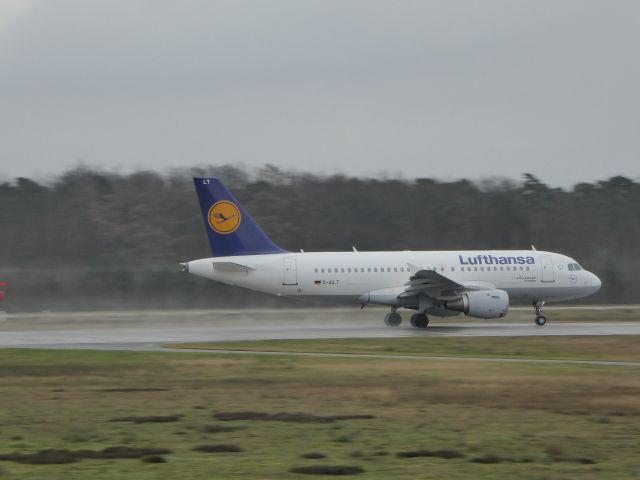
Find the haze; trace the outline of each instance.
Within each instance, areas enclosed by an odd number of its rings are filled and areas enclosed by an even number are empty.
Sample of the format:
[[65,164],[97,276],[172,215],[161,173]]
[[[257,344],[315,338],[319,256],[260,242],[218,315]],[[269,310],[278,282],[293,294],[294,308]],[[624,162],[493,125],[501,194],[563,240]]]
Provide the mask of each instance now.
[[622,174],[636,179],[640,174],[640,3],[633,1],[387,1],[363,0],[197,1],[98,1],[76,0],[38,1],[4,0],[0,5],[0,178],[55,174],[79,162],[122,171],[224,163],[258,166],[266,163],[316,173],[372,176],[384,171],[393,176],[479,179],[495,175],[516,178],[529,171],[550,184],[563,186]]

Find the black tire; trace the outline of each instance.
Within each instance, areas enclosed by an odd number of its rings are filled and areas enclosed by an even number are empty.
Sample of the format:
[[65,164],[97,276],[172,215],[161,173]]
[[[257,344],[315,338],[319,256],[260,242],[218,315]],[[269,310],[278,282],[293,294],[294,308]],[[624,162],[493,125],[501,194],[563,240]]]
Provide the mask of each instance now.
[[536,316],[535,321],[535,323],[539,326],[543,326],[546,324],[546,320],[547,321],[545,316],[539,315],[541,316]]
[[416,328],[427,328],[429,321],[428,317],[424,314],[417,313],[411,316],[411,325]]
[[384,321],[386,325],[392,327],[396,327],[400,325],[402,320],[400,314],[393,312],[395,313],[388,313],[385,317]]

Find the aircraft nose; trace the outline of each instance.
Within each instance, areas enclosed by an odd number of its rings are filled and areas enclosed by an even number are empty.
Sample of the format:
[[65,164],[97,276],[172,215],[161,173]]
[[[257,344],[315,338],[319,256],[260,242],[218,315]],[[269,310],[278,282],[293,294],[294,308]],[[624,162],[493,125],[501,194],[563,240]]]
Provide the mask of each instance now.
[[594,293],[598,291],[601,287],[602,283],[600,279],[594,274],[590,272],[589,271],[590,275],[589,284],[593,289]]

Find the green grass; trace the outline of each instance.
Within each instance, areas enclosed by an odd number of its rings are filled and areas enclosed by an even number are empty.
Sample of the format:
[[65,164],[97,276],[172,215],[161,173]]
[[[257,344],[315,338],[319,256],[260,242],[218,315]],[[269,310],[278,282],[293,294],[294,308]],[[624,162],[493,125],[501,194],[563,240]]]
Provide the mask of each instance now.
[[[303,357],[183,353],[140,353],[124,352],[4,350],[0,352],[0,382],[2,394],[0,414],[0,456],[19,452],[27,454],[50,448],[102,452],[108,447],[123,446],[133,449],[169,449],[172,453],[161,455],[167,463],[86,455],[79,462],[62,465],[30,465],[0,460],[0,479],[158,479],[333,478],[290,473],[293,468],[324,466],[350,466],[365,469],[358,479],[420,479],[424,478],[475,479],[631,479],[640,477],[640,368],[612,366],[508,364],[438,360]],[[253,415],[253,419],[226,421],[215,419],[215,414],[244,411],[276,414],[301,412],[309,415]],[[375,418],[327,419],[317,417],[365,414]],[[406,339],[395,339],[385,346],[403,350]],[[128,417],[132,421],[110,421]]]
[[337,353],[389,355],[451,356],[474,357],[531,358],[623,361],[640,361],[640,336],[584,336],[496,337],[422,337],[361,339],[283,340],[248,341],[207,343],[185,343],[168,345],[174,348],[251,351]]

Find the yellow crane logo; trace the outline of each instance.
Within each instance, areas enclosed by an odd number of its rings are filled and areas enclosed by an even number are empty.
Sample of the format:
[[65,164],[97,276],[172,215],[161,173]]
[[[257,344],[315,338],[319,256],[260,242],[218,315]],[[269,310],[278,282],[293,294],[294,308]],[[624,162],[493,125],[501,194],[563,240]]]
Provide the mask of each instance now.
[[241,214],[239,208],[233,203],[226,200],[215,202],[210,208],[208,214],[208,222],[211,228],[218,233],[223,234],[229,234],[235,231],[240,226],[241,220]]

